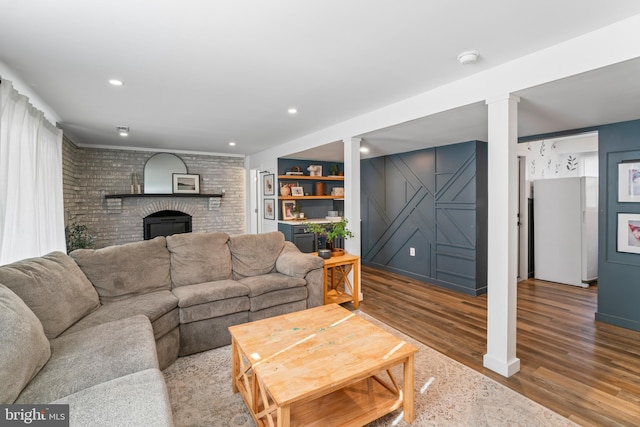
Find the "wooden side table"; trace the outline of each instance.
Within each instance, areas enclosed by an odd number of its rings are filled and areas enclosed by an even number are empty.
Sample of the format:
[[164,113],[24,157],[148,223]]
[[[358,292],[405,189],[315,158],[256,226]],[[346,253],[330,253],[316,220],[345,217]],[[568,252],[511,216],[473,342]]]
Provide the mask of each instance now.
[[[359,308],[359,266],[360,256],[348,254],[340,256],[333,256],[329,259],[324,259],[324,304],[334,303],[339,304],[346,302],[353,302],[355,308]],[[353,283],[350,281],[348,275],[353,270]],[[351,290],[351,296],[345,291]],[[329,280],[329,271],[331,273]]]

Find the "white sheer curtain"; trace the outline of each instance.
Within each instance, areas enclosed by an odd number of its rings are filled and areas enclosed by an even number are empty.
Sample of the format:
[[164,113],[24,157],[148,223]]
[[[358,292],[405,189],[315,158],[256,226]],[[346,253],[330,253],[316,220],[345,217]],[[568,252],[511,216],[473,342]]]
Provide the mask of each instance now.
[[46,120],[43,113],[32,106],[27,98],[16,91],[9,80],[1,80],[0,85],[0,265],[26,258],[40,256],[55,250],[65,251],[64,214],[62,176],[62,132]]

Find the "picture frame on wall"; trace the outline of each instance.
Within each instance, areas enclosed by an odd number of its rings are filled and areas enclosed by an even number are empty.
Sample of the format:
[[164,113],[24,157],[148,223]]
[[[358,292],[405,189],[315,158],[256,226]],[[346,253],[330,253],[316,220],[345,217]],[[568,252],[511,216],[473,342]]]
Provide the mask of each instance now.
[[263,175],[263,195],[266,196],[271,196],[275,195],[275,181],[274,183],[275,178],[274,174],[267,174]]
[[640,214],[620,213],[618,215],[617,251],[620,252],[640,254]]
[[618,202],[640,202],[640,160],[634,160],[634,161],[619,163],[618,166]]
[[294,201],[282,201],[282,216],[283,220],[291,220],[295,219],[295,208],[296,202]]
[[264,219],[273,220],[275,220],[275,200],[273,199],[264,199],[264,210],[263,208],[264,215]]
[[199,181],[201,176],[197,174],[177,174],[172,174],[173,179],[172,190],[173,194],[200,194],[200,186]]

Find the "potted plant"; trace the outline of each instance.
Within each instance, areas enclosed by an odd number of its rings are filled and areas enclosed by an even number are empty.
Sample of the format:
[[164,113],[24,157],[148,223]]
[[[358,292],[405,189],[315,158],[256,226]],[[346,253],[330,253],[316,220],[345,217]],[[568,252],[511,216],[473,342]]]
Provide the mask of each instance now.
[[330,175],[334,176],[338,176],[339,172],[339,168],[338,164],[334,163],[330,165]]
[[323,223],[305,223],[306,227],[305,231],[315,233],[316,247],[318,250],[318,237],[322,236],[326,237],[326,248],[331,250],[331,256],[339,256],[344,254],[344,249],[336,247],[336,241],[340,238],[344,240],[351,237],[354,237],[353,233],[347,228],[348,220],[344,217],[340,221],[329,223],[331,224]]
[[68,224],[65,228],[65,234],[67,250],[67,254],[76,249],[92,248],[95,240],[95,236],[90,235],[86,224],[79,224],[76,220],[76,216],[68,215]]

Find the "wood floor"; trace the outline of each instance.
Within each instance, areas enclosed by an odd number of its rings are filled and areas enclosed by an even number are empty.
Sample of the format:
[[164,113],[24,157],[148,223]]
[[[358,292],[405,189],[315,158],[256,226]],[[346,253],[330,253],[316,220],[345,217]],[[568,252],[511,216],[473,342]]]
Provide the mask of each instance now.
[[597,299],[597,289],[594,285],[587,289],[528,279],[518,285],[518,317],[517,356],[521,362],[521,371],[508,379],[482,367],[482,360],[486,350],[486,296],[472,297],[397,275],[368,267],[362,267],[362,289],[364,299],[360,306],[361,310],[407,334],[436,350],[484,374],[581,425],[588,426],[640,426],[640,333],[594,321]]

